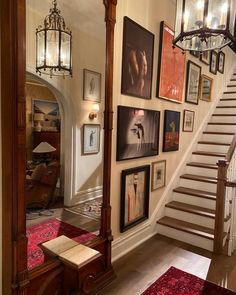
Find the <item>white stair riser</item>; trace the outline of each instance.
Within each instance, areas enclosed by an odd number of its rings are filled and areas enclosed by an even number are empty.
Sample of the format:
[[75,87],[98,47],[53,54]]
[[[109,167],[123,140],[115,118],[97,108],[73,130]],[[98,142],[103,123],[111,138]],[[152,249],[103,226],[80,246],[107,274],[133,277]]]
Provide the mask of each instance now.
[[212,116],[210,120],[210,122],[216,122],[225,123],[223,122],[228,123],[236,123],[236,116]]
[[236,99],[232,100],[228,100],[224,99],[226,100],[221,100],[218,105],[219,106],[236,106]]
[[165,215],[169,217],[173,218],[187,222],[189,222],[197,225],[204,226],[209,228],[214,229],[214,225],[215,221],[213,218],[209,218],[195,214],[182,211],[183,210],[178,210],[166,207],[165,210]]
[[229,146],[221,145],[216,145],[202,144],[198,144],[197,146],[197,150],[199,151],[214,152],[227,153],[227,152],[229,148]]
[[213,200],[203,198],[195,196],[190,195],[182,194],[175,192],[174,191],[173,196],[174,200],[180,202],[187,204],[192,205],[198,206],[210,209],[215,210],[215,206],[216,202]]
[[162,235],[181,241],[198,247],[205,249],[212,252],[213,250],[213,241],[209,239],[208,239],[195,235],[171,228],[163,225],[157,224],[157,232]]
[[236,108],[216,108],[214,112],[214,114],[235,114],[236,112]]
[[180,180],[180,186],[186,187],[188,188],[192,188],[200,190],[203,190],[211,192],[216,193],[216,184],[209,183],[205,182],[196,181],[182,178]]
[[190,161],[195,162],[206,163],[215,164],[217,163],[219,159],[223,159],[223,157],[207,156],[203,155],[199,155],[193,154],[191,158],[192,160]]
[[[213,132],[236,132],[236,125],[212,125],[208,124],[206,130],[206,131]],[[236,110],[235,111],[236,113]]]
[[217,177],[217,170],[215,169],[210,169],[198,167],[192,166],[186,166],[186,170],[185,170],[187,174],[191,174],[204,176]]
[[201,140],[206,141],[210,141],[226,143],[231,143],[232,139],[233,139],[233,135],[226,135],[210,134],[203,134]]

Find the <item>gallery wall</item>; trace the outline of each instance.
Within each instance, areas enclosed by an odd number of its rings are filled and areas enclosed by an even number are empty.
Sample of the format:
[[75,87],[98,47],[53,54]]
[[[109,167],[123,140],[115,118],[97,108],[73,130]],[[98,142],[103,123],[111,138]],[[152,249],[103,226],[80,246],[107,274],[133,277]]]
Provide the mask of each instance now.
[[[112,159],[112,180],[111,195],[112,217],[112,231],[114,236],[113,249],[113,259],[116,259],[142,241],[146,239],[154,233],[156,220],[154,214],[157,214],[157,209],[162,198],[166,193],[166,187],[162,188],[150,193],[149,204],[149,220],[136,226],[124,233],[120,234],[120,213],[121,175],[122,170],[136,167],[149,164],[150,166],[153,161],[167,160],[166,181],[168,184],[179,166],[183,157],[190,146],[195,135],[208,114],[216,99],[218,99],[222,92],[227,74],[232,70],[232,67],[235,62],[235,54],[229,48],[223,49],[226,54],[225,69],[225,76],[218,72],[216,76],[209,72],[209,66],[205,65],[195,57],[187,53],[186,60],[191,60],[200,65],[202,69],[202,73],[214,79],[212,96],[213,102],[208,102],[200,100],[198,105],[186,103],[178,104],[162,99],[156,97],[157,76],[160,27],[160,22],[165,21],[168,25],[174,29],[175,11],[175,1],[167,0],[152,0],[148,1],[140,0],[119,0],[117,7],[117,20],[115,30],[114,74],[114,86],[113,90],[114,110],[113,154]],[[152,99],[143,99],[121,94],[122,58],[123,30],[123,16],[127,16],[151,32],[155,35],[153,72],[152,87]],[[117,105],[128,106],[147,109],[156,110],[161,112],[160,124],[159,147],[159,155],[155,156],[119,162],[116,161],[117,125]],[[181,112],[180,127],[180,134],[179,151],[162,153],[163,133],[164,110],[172,110]],[[195,120],[193,132],[182,132],[183,112],[185,109],[190,110],[195,112]]]

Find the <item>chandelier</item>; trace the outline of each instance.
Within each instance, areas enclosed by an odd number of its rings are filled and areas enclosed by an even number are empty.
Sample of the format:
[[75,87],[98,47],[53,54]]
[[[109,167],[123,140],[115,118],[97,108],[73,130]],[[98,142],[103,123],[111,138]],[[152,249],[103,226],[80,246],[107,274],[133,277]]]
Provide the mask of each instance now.
[[45,17],[44,24],[43,26],[40,25],[36,30],[36,71],[40,74],[47,74],[51,76],[49,77],[56,76],[63,76],[63,77],[68,75],[72,76],[72,32],[66,27],[64,18],[60,15],[60,11],[57,7],[57,2],[55,0],[52,2],[53,6],[50,10],[50,14]]
[[202,52],[216,49],[220,50],[225,46],[235,41],[234,31],[235,25],[236,4],[236,0],[177,0],[175,32],[175,37],[173,42],[174,46],[177,46],[184,50],[191,51],[197,51]]

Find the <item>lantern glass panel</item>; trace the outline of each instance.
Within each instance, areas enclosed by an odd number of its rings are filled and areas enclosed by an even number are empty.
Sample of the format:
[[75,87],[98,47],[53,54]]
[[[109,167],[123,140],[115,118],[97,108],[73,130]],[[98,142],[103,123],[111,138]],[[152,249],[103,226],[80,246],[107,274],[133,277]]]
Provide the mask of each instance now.
[[229,6],[228,0],[209,0],[208,12],[207,21],[207,27],[211,29],[219,29],[224,30],[226,29],[227,21],[227,13]]
[[231,2],[230,5],[230,15],[231,13],[230,20],[230,32],[234,37],[235,32],[234,30],[235,26],[236,10],[236,1],[229,1]]
[[68,69],[70,68],[71,58],[70,59],[71,45],[71,36],[67,33],[61,32],[61,57],[60,55],[61,61],[61,67]]
[[58,61],[59,51],[59,31],[52,30],[48,30],[47,33],[47,38],[46,57],[46,65],[49,66],[54,67],[58,66],[59,60]]
[[176,13],[176,18],[175,22],[176,20],[175,27],[175,39],[181,32],[181,25],[182,21],[183,7],[183,0],[177,0]]
[[188,0],[185,2],[184,19],[184,31],[187,32],[197,30],[203,27],[204,10],[205,2],[204,0]]
[[36,36],[37,36],[37,67],[41,67],[44,66],[45,52],[45,31],[39,31]]

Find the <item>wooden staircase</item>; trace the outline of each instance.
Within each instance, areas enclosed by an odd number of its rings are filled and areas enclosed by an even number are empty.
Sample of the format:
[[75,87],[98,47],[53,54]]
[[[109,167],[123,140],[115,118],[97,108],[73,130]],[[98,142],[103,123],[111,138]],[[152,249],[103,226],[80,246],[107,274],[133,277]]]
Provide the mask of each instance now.
[[[179,177],[179,185],[173,191],[171,201],[165,205],[165,216],[157,221],[157,230],[160,234],[212,251],[214,250],[215,229],[218,168],[217,164],[220,159],[224,160],[227,154],[236,131],[236,74],[234,74],[227,87],[227,91],[223,93],[223,96],[220,100],[200,140],[197,145],[197,149],[192,154],[191,161],[186,164],[185,173]],[[225,244],[230,225],[230,216],[224,219],[223,232],[223,244]]]

